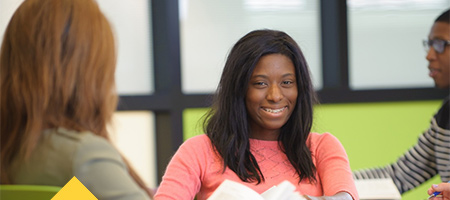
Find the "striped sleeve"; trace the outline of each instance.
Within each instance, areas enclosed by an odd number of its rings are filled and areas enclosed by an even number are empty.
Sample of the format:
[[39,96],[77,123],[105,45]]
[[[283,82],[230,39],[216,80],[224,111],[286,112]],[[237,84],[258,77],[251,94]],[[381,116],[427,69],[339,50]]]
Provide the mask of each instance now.
[[392,178],[400,192],[403,193],[416,187],[439,173],[443,181],[448,181],[450,177],[450,131],[439,127],[437,124],[435,119],[433,118],[429,129],[419,137],[417,144],[411,148],[393,164],[379,168],[373,168],[354,171],[353,175],[355,179],[391,178]]

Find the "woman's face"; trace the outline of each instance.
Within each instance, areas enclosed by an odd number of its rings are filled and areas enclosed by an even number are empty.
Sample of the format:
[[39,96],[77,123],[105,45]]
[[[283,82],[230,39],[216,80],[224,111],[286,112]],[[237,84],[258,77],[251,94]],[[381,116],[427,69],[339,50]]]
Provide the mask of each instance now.
[[277,140],[280,129],[289,119],[296,105],[298,93],[296,77],[295,72],[295,68],[291,60],[287,57],[281,54],[269,54],[260,58],[253,71],[248,84],[248,89],[246,95],[246,107],[249,117],[250,129],[250,138],[266,140]]

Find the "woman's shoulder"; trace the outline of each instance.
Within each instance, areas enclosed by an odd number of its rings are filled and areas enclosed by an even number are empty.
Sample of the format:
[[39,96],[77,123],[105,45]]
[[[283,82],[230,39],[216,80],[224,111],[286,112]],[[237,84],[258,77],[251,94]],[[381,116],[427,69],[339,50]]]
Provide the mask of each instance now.
[[66,145],[77,145],[85,143],[109,143],[106,139],[96,135],[89,131],[77,131],[64,128],[60,127],[60,128],[53,129],[49,129],[44,131],[44,136],[48,139],[55,143],[55,142],[62,143]]
[[65,153],[68,154],[72,154],[78,149],[82,146],[91,143],[107,143],[106,140],[87,131],[83,132],[68,129],[59,127],[61,128],[48,129],[43,132],[43,137],[42,141],[41,146],[45,147],[51,150],[59,151],[61,155]]
[[201,134],[188,138],[186,141],[185,140],[181,146],[183,148],[191,148],[202,149],[207,148],[211,146],[211,142],[209,138],[206,134]]
[[70,180],[74,175],[75,170],[79,169],[80,164],[95,160],[101,160],[102,158],[113,159],[116,163],[121,163],[121,158],[118,152],[107,140],[89,132],[80,132],[63,128],[48,129],[43,131],[43,137],[33,152],[29,160],[25,163],[18,159],[13,162],[17,168],[14,173],[16,174],[15,181],[22,183],[29,183],[57,185],[62,186]]
[[308,139],[312,142],[317,142],[325,140],[337,140],[337,138],[335,136],[328,132],[322,133],[311,132]]
[[322,133],[311,132],[309,135],[308,141],[311,146],[312,149],[316,148],[322,145],[324,145],[341,144],[337,137],[328,132]]
[[199,143],[208,142],[210,141],[209,137],[205,134],[198,134],[200,135],[196,135],[191,137],[187,139],[186,138],[185,144],[186,142]]
[[122,159],[119,153],[112,143],[108,141],[104,138],[94,134],[94,133],[87,131],[79,131],[71,130],[63,128],[57,128],[46,135],[51,142],[51,143],[55,148],[72,155],[75,161],[82,162],[86,162],[93,159],[103,159],[122,160]]
[[207,135],[203,134],[195,136],[194,136],[186,140],[179,148],[176,153],[177,157],[189,158],[194,160],[198,159],[202,160],[215,158],[216,154],[216,153],[212,144],[211,141]]

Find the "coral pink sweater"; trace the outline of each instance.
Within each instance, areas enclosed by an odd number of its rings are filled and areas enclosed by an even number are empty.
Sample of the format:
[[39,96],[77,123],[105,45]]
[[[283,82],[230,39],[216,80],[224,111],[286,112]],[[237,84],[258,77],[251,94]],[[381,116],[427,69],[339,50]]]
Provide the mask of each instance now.
[[355,199],[359,199],[357,193],[353,180],[351,171],[346,153],[343,147],[337,138],[328,133],[321,134],[311,133],[308,139],[311,145],[310,149],[313,156],[313,162],[317,169],[316,177],[317,181],[315,184],[310,184],[308,180],[304,180],[299,184],[298,182],[299,178],[286,156],[278,146],[278,141],[267,141],[254,139],[250,139],[250,150],[255,157],[266,181],[259,184],[242,182],[236,174],[228,168],[223,173],[223,164],[221,158],[215,152],[207,135],[200,135],[189,139],[182,144],[170,162],[155,197],[156,200],[192,200],[196,196],[198,200],[206,200],[222,182],[227,179],[243,183],[259,193],[261,193],[285,180],[289,181],[297,187],[297,191],[301,194],[305,194],[313,196],[332,196],[339,192],[347,192]]

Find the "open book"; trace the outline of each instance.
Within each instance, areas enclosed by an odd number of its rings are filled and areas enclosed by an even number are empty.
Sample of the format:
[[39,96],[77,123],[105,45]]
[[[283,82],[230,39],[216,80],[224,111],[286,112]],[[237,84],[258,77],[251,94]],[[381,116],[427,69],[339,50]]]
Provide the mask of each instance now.
[[379,179],[361,179],[355,180],[356,189],[357,189],[360,199],[361,200],[401,200],[401,195],[398,190],[391,178],[381,178]]
[[214,192],[207,200],[307,200],[303,197],[297,192],[294,190],[296,189],[294,185],[288,181],[284,181],[276,186],[274,186],[263,193],[259,194],[255,191],[248,187],[240,183],[233,181],[229,180],[225,180]]

